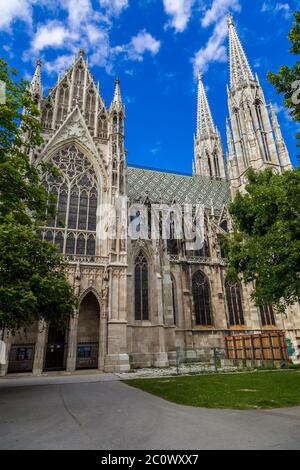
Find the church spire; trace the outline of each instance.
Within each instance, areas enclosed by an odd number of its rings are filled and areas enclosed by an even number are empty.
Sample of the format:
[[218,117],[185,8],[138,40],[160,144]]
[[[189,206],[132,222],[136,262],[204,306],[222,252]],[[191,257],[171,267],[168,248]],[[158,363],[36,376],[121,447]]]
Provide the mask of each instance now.
[[254,77],[244,50],[237,33],[234,23],[233,17],[230,13],[227,19],[229,31],[229,38],[230,60],[230,78],[231,88],[236,86],[243,81],[254,80]]
[[[228,15],[230,59],[230,77],[231,87],[228,93],[228,103],[230,118],[227,133],[229,137],[228,145],[230,156],[228,164],[231,168],[231,188],[234,193],[244,190],[247,170],[250,166],[257,171],[267,168],[271,168],[280,173],[282,171],[289,168],[288,156],[276,118],[271,111],[272,123],[270,117],[263,90],[257,78],[253,74],[235,28],[232,16]],[[238,178],[233,175],[238,171]],[[235,157],[233,160],[233,152]]]
[[43,95],[43,92],[41,78],[41,70],[42,62],[39,58],[36,63],[36,67],[30,86],[30,91],[33,97],[37,99],[38,100],[42,99]]
[[118,77],[115,81],[115,85],[114,96],[110,107],[110,111],[114,111],[119,112],[123,110],[123,106],[120,87],[120,81]]
[[214,123],[204,86],[200,70],[198,73],[198,91],[197,114],[197,133],[194,144],[194,152],[193,173],[196,175],[212,178],[225,178],[224,154],[220,135]]
[[284,140],[275,110],[272,104],[273,103],[270,103],[270,107],[271,119],[272,124],[274,133],[276,146],[281,165],[282,166],[284,170],[291,170],[292,166],[288,151]]
[[215,132],[215,128],[210,108],[207,97],[202,78],[202,74],[199,70],[198,75],[198,92],[197,115],[197,135],[198,137],[204,134],[207,134]]

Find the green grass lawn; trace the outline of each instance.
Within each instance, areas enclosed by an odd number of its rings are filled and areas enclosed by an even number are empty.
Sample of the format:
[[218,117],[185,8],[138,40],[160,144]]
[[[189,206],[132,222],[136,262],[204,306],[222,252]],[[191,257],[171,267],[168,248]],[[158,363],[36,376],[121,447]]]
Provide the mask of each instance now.
[[190,376],[170,378],[144,379],[135,379],[126,381],[127,384],[158,396],[175,403],[199,407],[216,408],[245,409],[272,408],[300,405],[300,371],[276,371],[274,372],[261,372],[234,374],[226,374],[202,376]]

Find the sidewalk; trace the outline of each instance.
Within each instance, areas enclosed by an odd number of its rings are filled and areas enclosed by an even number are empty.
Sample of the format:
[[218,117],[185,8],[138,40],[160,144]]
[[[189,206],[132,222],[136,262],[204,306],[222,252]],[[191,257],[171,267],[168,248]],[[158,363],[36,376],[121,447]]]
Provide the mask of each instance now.
[[94,371],[89,370],[85,371],[78,371],[70,373],[65,371],[61,372],[52,372],[44,373],[40,376],[34,376],[29,373],[10,374],[0,378],[0,388],[29,386],[42,385],[54,385],[58,384],[81,383],[116,381],[120,380],[118,376],[112,373],[102,373],[97,370]]

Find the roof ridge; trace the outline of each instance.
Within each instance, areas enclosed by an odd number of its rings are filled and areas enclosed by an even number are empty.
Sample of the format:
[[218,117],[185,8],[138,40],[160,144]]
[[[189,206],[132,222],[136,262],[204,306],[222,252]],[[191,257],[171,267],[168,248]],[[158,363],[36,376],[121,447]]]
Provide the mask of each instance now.
[[133,168],[145,170],[158,172],[172,174],[186,176],[190,177],[194,176],[190,173],[187,173],[174,170],[162,169],[157,168],[155,167],[151,167],[135,164],[131,163],[127,163],[127,165],[129,168]]

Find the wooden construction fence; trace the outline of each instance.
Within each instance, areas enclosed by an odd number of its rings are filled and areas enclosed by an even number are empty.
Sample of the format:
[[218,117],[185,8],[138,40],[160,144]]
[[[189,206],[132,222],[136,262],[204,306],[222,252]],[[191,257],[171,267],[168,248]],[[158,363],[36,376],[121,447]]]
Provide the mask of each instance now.
[[268,361],[288,361],[288,350],[286,341],[285,332],[267,332],[259,334],[245,334],[226,336],[225,339],[227,358],[235,360]]

